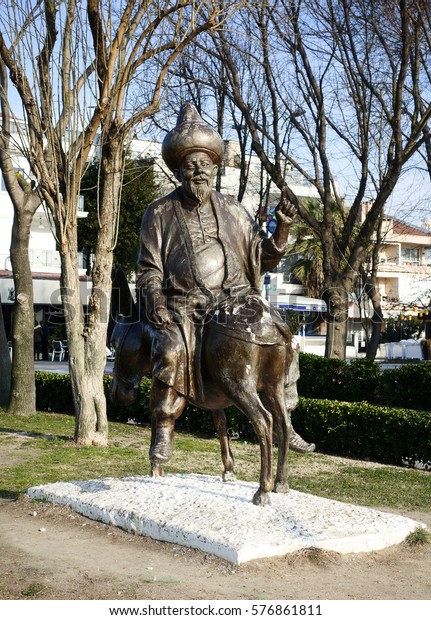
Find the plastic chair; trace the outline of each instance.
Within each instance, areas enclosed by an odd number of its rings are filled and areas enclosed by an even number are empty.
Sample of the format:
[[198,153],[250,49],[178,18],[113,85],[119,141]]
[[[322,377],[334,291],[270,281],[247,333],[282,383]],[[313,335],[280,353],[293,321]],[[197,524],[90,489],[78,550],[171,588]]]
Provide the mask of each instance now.
[[59,362],[63,361],[65,356],[65,350],[62,342],[58,340],[54,340],[52,343],[52,346],[51,361],[55,361],[56,357],[57,357]]

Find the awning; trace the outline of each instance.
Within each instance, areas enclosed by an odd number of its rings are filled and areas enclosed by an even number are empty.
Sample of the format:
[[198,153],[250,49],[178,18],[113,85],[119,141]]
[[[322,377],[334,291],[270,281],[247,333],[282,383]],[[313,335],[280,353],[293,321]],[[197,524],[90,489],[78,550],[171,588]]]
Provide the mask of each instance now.
[[326,304],[322,299],[318,299],[297,295],[291,294],[289,295],[277,295],[271,296],[270,301],[279,309],[283,309],[304,312],[326,312],[327,308]]
[[[60,278],[55,274],[50,274],[45,277],[33,277],[33,296],[35,305],[61,305],[60,286]],[[14,284],[12,276],[4,276],[0,278],[0,291],[2,304],[14,304]],[[91,281],[86,277],[80,279],[80,294],[83,305],[87,305],[89,296],[91,291]]]

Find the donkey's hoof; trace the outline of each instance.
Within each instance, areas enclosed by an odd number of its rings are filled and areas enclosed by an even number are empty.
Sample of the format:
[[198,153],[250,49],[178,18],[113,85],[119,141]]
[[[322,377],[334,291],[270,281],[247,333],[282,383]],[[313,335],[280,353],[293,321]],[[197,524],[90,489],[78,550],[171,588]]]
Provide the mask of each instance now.
[[172,458],[173,448],[171,429],[165,426],[159,426],[156,430],[154,439],[150,448],[149,455],[151,463],[166,463]]
[[283,494],[287,494],[289,491],[289,486],[287,482],[276,482],[274,487],[273,492]]
[[224,471],[222,477],[223,482],[232,482],[236,481],[236,476],[234,472],[232,471]]
[[149,455],[150,461],[153,464],[163,464],[167,463],[170,459],[172,455],[169,453],[165,452],[161,450],[151,450]]
[[151,463],[160,464],[167,463],[171,459],[172,455],[172,443],[167,441],[159,441],[152,446],[150,450],[149,456]]
[[268,505],[270,505],[271,501],[268,493],[258,490],[253,497],[252,502],[253,504],[261,506]]
[[151,476],[154,478],[163,477],[164,475],[164,470],[162,466],[160,464],[156,463],[152,463],[151,466]]

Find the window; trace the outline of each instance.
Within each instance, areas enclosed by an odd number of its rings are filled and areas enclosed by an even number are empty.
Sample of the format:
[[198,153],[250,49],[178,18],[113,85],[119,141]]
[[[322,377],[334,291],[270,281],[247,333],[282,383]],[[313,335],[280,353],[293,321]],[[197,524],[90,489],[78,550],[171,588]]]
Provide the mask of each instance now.
[[431,247],[427,247],[425,248],[424,249],[423,256],[424,264],[428,266],[431,266]]
[[401,248],[401,256],[402,264],[407,265],[412,265],[419,266],[419,248]]

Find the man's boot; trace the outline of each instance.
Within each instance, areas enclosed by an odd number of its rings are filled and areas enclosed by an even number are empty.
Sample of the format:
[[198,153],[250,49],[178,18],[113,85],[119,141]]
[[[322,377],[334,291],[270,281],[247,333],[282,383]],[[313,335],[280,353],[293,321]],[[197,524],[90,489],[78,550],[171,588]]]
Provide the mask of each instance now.
[[308,443],[292,428],[290,436],[289,449],[295,452],[300,453],[312,453],[315,449],[315,443]]

